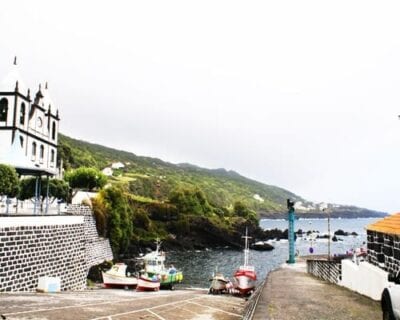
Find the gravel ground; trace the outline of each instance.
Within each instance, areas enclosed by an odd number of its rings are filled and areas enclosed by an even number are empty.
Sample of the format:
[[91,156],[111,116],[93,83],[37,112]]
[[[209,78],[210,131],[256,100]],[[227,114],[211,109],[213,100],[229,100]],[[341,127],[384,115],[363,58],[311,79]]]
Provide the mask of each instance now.
[[265,286],[261,294],[259,302],[255,312],[254,320],[344,320],[377,320],[382,318],[379,302],[374,301],[366,297],[339,286],[322,281],[310,275],[305,272],[305,263],[300,262],[292,266],[286,265],[270,273]]

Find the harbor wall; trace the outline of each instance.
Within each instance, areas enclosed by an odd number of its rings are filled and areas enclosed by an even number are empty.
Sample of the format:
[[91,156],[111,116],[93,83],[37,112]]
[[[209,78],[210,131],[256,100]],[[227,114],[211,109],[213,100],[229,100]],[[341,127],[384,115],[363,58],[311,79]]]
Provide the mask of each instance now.
[[93,216],[90,208],[85,206],[74,206],[68,209],[68,215],[52,216],[16,216],[0,217],[0,292],[21,291],[35,291],[38,283],[38,278],[44,276],[61,278],[61,290],[81,290],[86,288],[86,279],[89,268],[94,265],[113,258],[109,241],[98,236]]
[[307,272],[319,278],[332,283],[337,284],[341,279],[341,262],[323,260],[315,259],[307,259]]

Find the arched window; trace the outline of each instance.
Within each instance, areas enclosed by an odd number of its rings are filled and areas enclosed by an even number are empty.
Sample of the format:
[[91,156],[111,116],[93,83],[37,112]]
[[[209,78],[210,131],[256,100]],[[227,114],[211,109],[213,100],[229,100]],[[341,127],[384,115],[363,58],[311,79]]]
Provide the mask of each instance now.
[[33,142],[32,145],[32,157],[36,157],[36,149],[37,147],[36,142]]
[[8,100],[6,98],[2,98],[0,101],[0,121],[4,122],[7,121],[8,107]]
[[21,104],[20,113],[20,124],[23,125],[25,124],[25,112],[26,110],[25,103],[23,103]]
[[42,144],[40,147],[40,157],[39,155],[40,159],[42,159],[44,158],[44,147]]
[[55,140],[56,134],[56,124],[54,121],[52,124],[52,140]]
[[52,148],[51,153],[51,163],[54,163],[55,159],[55,152]]

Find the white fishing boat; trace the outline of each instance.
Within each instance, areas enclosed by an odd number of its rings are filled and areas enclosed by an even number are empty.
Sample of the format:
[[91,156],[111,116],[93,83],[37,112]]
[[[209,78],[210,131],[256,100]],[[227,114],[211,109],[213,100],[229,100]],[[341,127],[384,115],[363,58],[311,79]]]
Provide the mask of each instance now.
[[147,274],[143,274],[139,276],[136,289],[138,291],[158,291],[160,288],[160,278],[156,275],[150,276]]
[[144,269],[142,274],[147,275],[148,278],[158,277],[160,281],[160,286],[166,288],[173,289],[175,283],[180,283],[183,279],[183,275],[181,271],[176,270],[174,266],[172,265],[168,268],[165,267],[165,261],[166,257],[165,252],[161,251],[161,242],[157,238],[156,245],[156,250],[151,252],[147,254],[143,257]]
[[248,294],[255,289],[257,279],[255,269],[253,265],[249,265],[249,241],[248,241],[251,237],[248,236],[246,227],[246,234],[243,238],[245,239],[244,260],[244,264],[238,268],[234,275],[234,280],[233,284],[235,289],[239,291],[243,295]]
[[105,287],[135,287],[138,283],[138,279],[133,275],[127,272],[127,265],[123,263],[117,263],[111,267],[111,269],[105,272],[102,272],[103,282]]

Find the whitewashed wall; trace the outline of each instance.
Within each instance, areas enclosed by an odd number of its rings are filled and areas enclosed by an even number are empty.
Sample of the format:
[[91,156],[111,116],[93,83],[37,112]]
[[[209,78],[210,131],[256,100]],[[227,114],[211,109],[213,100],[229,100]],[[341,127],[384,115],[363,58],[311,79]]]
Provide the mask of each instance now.
[[342,260],[342,279],[338,284],[349,289],[369,297],[377,301],[381,300],[381,295],[384,289],[384,288],[388,286],[388,273],[381,269],[365,261],[360,262],[358,264],[350,260]]

